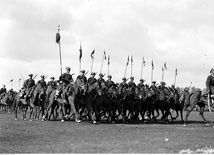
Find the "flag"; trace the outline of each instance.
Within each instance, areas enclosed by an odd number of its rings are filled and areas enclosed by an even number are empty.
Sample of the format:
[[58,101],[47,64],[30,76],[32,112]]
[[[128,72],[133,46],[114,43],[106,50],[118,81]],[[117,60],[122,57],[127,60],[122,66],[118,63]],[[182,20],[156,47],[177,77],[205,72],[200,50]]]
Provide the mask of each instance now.
[[127,65],[128,67],[129,61],[129,55],[128,57],[126,66]]
[[175,73],[176,77],[178,74],[177,73],[177,69],[176,67]]
[[106,54],[104,50],[104,58],[106,61]]
[[153,71],[154,67],[153,59],[151,65],[152,65],[152,69]]
[[133,56],[131,56],[131,65],[133,62]]
[[81,61],[82,55],[82,47],[80,43],[80,49],[79,50],[80,54],[79,57],[79,61]]
[[21,81],[21,77],[18,81],[18,82]]
[[91,58],[94,59],[94,57],[95,49],[94,49],[91,54]]
[[167,69],[166,62],[164,64],[164,68]]
[[[60,43],[60,39],[61,39],[59,31],[57,34],[56,32],[56,43]],[[60,29],[60,25],[58,25],[58,32]]]
[[145,59],[144,61],[144,56],[142,59],[143,66],[147,65],[146,64]]
[[110,55],[108,55],[108,61],[107,65],[111,64],[110,63]]
[[13,79],[11,79],[10,82],[13,82]]

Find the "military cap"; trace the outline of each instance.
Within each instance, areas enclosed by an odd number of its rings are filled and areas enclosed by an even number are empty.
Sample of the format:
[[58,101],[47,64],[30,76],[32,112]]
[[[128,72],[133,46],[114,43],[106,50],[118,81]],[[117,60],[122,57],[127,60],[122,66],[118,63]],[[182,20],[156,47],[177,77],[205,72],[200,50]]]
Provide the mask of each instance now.
[[71,69],[68,65],[68,67],[66,67],[66,70],[70,70]]
[[51,79],[56,79],[53,77],[53,76],[49,78]]
[[80,72],[84,74],[85,72],[85,70],[81,70]]
[[153,81],[151,82],[155,84],[156,82],[157,81]]
[[171,84],[171,87],[175,87],[174,83],[172,86]]
[[132,77],[131,75],[130,79],[134,79],[133,75]]
[[210,71],[210,74],[214,69],[213,67]]
[[32,77],[34,75],[32,74],[27,74]]
[[187,87],[184,88],[185,91],[189,91],[189,88]]
[[167,84],[163,81],[161,81],[160,84],[165,85]]
[[39,77],[43,78],[46,76],[42,75]]
[[110,75],[106,76],[112,78],[112,76]]
[[123,76],[122,80],[126,80],[125,76],[124,78]]
[[94,72],[92,72],[91,75],[96,75],[96,73]]
[[104,75],[101,73],[98,75],[103,77]]
[[143,79],[140,79],[140,81],[145,82],[147,80]]

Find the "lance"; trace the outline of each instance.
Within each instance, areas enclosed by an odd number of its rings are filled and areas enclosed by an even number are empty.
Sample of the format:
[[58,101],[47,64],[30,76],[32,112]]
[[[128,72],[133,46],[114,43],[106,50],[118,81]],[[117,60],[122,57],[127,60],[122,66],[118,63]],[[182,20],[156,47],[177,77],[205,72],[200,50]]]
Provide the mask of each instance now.
[[32,78],[35,79],[36,78],[38,74],[37,74]]
[[165,70],[162,65],[162,83],[164,80],[164,76]]
[[80,51],[79,60],[79,73],[81,70],[81,64],[82,52],[82,47],[80,42],[80,46],[79,53]]
[[95,49],[94,49],[91,54],[92,61],[90,73],[92,73],[93,65],[94,61],[94,57]]
[[177,71],[177,67],[175,71],[175,72],[174,85],[176,84]]
[[127,67],[129,63],[129,55],[128,57],[125,69],[124,78],[126,75]]
[[105,52],[105,50],[103,56],[102,60],[100,73],[102,73],[103,62],[105,58],[106,60],[105,56],[106,58]]
[[[23,74],[20,74],[24,81],[25,82],[25,78],[21,75]],[[27,88],[28,90],[28,85],[26,83],[24,83]]]
[[108,68],[108,76],[109,74],[109,70],[110,60],[110,56],[108,54],[108,64],[107,62]]
[[145,67],[145,61],[143,56],[142,60],[141,73],[140,79],[142,79],[143,69],[144,65]]
[[131,76],[132,78],[132,74],[133,62],[133,56],[131,56]]
[[45,76],[44,80],[48,77],[48,76],[49,75]]
[[13,78],[10,82],[11,82],[11,90],[12,88],[13,82]]
[[62,63],[61,52],[61,48],[60,37],[61,39],[60,35],[59,30],[60,32],[60,25],[58,25],[58,33],[56,35],[56,41],[59,45],[59,49],[60,61],[60,66],[61,76],[62,74]]
[[18,81],[19,85],[18,90],[20,90],[20,89],[21,77]]
[[151,84],[153,80],[153,74],[154,66],[153,61],[152,59],[152,64],[151,77]]

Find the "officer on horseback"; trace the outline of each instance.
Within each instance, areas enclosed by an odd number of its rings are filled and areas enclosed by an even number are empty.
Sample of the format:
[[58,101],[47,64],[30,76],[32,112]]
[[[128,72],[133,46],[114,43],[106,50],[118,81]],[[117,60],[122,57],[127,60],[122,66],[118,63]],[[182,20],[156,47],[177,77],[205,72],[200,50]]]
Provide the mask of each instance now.
[[211,74],[208,76],[206,81],[207,93],[210,95],[214,95],[214,69],[213,67],[210,71]]
[[80,73],[80,75],[78,75],[77,79],[80,79],[85,85],[87,83],[87,79],[85,75],[85,70],[81,70]]
[[106,80],[106,85],[108,89],[115,84],[114,83],[112,80],[112,76],[110,75],[107,76],[108,78],[107,82]]
[[127,85],[128,85],[128,89],[129,88],[132,90],[133,94],[136,87],[136,85],[134,81],[134,77],[130,77],[130,80]]
[[26,80],[23,85],[24,90],[25,94],[24,98],[25,96],[25,98],[30,97],[31,97],[33,91],[34,85],[35,87],[35,82],[33,78],[32,79],[33,75],[34,74],[29,74],[29,79]]
[[99,86],[101,89],[102,83],[105,83],[105,80],[103,79],[104,75],[101,73],[100,72],[99,77],[97,80]]
[[94,72],[92,72],[91,75],[91,77],[89,77],[88,82],[89,85],[92,85],[97,82],[97,79],[95,77],[96,73]]
[[3,86],[0,90],[0,99],[6,94],[7,90],[5,85],[3,85]]
[[70,67],[66,67],[66,72],[62,74],[59,78],[59,82],[62,82],[57,89],[55,96],[55,100],[56,99],[61,96],[62,91],[65,89],[66,89],[66,88],[69,84],[74,82],[72,75],[70,73],[71,68]]
[[137,86],[138,89],[140,89],[145,86],[144,84],[145,80],[144,79],[140,79],[140,82]]
[[45,76],[43,75],[39,76],[42,78],[38,81],[36,85],[40,85],[42,89],[43,88],[46,88],[47,85],[45,80]]

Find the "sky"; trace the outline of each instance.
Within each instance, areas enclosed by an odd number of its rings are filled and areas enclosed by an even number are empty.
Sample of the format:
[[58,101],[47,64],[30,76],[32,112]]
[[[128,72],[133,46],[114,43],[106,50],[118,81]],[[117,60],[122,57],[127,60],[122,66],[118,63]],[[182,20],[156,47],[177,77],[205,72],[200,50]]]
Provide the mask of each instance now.
[[[107,79],[108,69],[107,61],[105,59],[102,66],[103,53],[110,57],[109,73],[112,75],[112,80],[116,82],[121,82],[123,77],[130,78],[132,69],[132,74],[135,78],[135,82],[138,83],[141,77],[146,80],[145,83],[150,84],[152,79],[159,83],[162,79],[162,68],[165,62],[167,67],[164,73],[164,80],[169,87],[176,82],[176,86],[181,87],[186,87],[191,85],[201,89],[205,88],[205,81],[211,70],[214,67],[212,59],[214,56],[214,0],[108,0],[7,0],[0,0],[0,32],[1,36],[0,47],[0,86],[5,84],[8,89],[18,90],[27,78],[29,73],[34,74],[36,83],[40,79],[40,75],[48,76],[45,80],[49,82],[51,75],[58,79],[60,75],[60,69],[59,46],[56,42],[57,27],[60,26],[62,63],[62,69],[65,73],[65,67],[70,66],[75,79],[79,73],[80,64],[79,61],[79,49],[81,43],[82,49],[81,69],[88,71],[87,77],[89,77],[92,63],[91,53],[95,48],[95,52],[92,71],[97,73],[97,79],[102,67],[102,71],[105,75],[104,79]],[[133,58],[133,65],[129,62],[125,76],[125,72],[128,56]],[[141,74],[142,64],[143,57],[146,63]],[[151,63],[153,59],[154,66],[153,75]],[[177,75],[175,80],[175,70],[177,67]],[[14,82],[10,82],[12,78]]]

